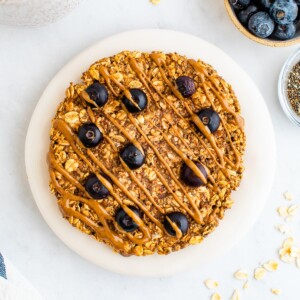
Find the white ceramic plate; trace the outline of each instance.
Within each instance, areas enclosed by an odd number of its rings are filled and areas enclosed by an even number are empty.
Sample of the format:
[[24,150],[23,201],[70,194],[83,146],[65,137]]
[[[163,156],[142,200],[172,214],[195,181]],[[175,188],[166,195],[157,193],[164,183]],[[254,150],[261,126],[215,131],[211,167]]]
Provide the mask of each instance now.
[[[235,245],[248,231],[253,225],[259,216],[268,198],[275,171],[275,147],[274,134],[270,117],[263,98],[254,83],[244,71],[228,56],[222,51],[213,45],[197,37],[178,32],[162,30],[140,30],[123,33],[104,39],[81,53],[60,70],[48,85],[38,103],[32,117],[28,130],[25,155],[28,178],[34,198],[41,213],[48,224],[61,240],[77,253],[88,260],[106,269],[119,273],[142,276],[163,276],[197,266],[216,258]],[[78,82],[82,73],[96,60],[118,53],[123,50],[135,50],[144,51],[161,50],[165,52],[177,52],[191,58],[199,58],[212,65],[225,80],[231,83],[239,99],[246,124],[247,144],[245,159],[245,174],[239,190],[231,195],[235,201],[233,208],[227,212],[219,227],[200,244],[165,256],[156,255],[145,257],[123,257],[114,253],[110,248],[75,229],[63,218],[58,208],[55,197],[50,194],[48,186],[49,178],[46,159],[49,143],[49,129],[58,104],[64,99],[65,90],[68,86],[70,81]]]

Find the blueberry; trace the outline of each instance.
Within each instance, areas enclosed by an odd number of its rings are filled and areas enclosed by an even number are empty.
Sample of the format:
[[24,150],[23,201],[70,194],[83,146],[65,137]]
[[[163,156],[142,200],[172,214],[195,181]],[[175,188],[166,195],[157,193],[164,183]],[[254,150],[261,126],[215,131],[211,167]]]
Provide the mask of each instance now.
[[146,108],[147,104],[147,96],[141,89],[133,88],[129,90],[129,91],[133,100],[137,105],[137,106],[134,105],[130,99],[129,99],[124,95],[122,99],[122,101],[125,106],[129,112],[133,113],[137,113],[142,111]]
[[82,143],[86,148],[92,148],[97,146],[102,141],[103,137],[102,133],[94,123],[88,123],[81,125],[78,130],[78,137]]
[[200,110],[197,114],[203,124],[207,126],[211,132],[212,133],[216,132],[219,127],[220,123],[220,118],[217,112],[210,108],[206,108],[201,110]]
[[248,6],[246,9],[245,9],[239,12],[238,14],[238,18],[242,24],[246,25],[247,24],[250,17],[258,10],[257,6],[253,5]]
[[194,80],[191,78],[187,76],[181,76],[176,79],[176,84],[179,91],[185,99],[191,96],[195,93],[196,90]]
[[[204,185],[204,182],[195,174],[193,170],[184,163],[183,163],[181,168],[180,177],[181,179],[186,185],[194,187],[198,187]],[[197,167],[206,179],[207,179],[207,174],[206,170],[203,165],[199,162],[194,162]]]
[[[189,227],[189,223],[187,218],[183,213],[179,212],[173,212],[166,215],[172,222],[176,224],[179,230],[181,231],[182,235],[185,235],[187,232]],[[173,236],[176,236],[176,232],[175,231],[168,220],[165,217],[164,226],[165,228],[168,233]]]
[[[125,212],[123,208],[119,208],[116,213],[115,215],[115,219],[118,224],[127,232],[131,232],[136,230],[138,227],[138,226],[129,215]],[[140,211],[134,206],[128,206],[128,208],[134,212],[139,218],[140,216]]]
[[104,106],[107,103],[108,99],[108,92],[105,86],[99,83],[100,82],[96,82],[91,85],[85,90],[91,100],[93,101],[100,107]]
[[298,12],[298,7],[294,0],[275,0],[273,4],[271,5],[270,10],[270,15],[276,23],[283,25],[285,25],[291,23],[296,19]]
[[237,10],[241,10],[245,8],[250,4],[250,0],[230,0],[230,2],[233,8]]
[[261,11],[254,14],[250,17],[248,24],[248,28],[252,33],[258,37],[263,38],[265,38],[271,35],[274,29],[274,22],[271,18],[268,13],[264,12]]
[[279,40],[286,40],[290,39],[295,35],[296,31],[296,27],[294,23],[290,23],[292,24],[282,25],[277,24],[273,33],[272,36],[273,37]]
[[264,8],[269,9],[271,5],[276,1],[274,0],[260,0],[260,3]]
[[120,152],[120,156],[130,169],[137,169],[143,165],[145,161],[145,157],[140,150],[136,148],[133,144],[129,144],[123,148]]
[[87,178],[84,186],[86,190],[92,198],[97,199],[102,199],[108,197],[110,194],[109,190],[105,187],[97,177],[95,174],[90,174]]

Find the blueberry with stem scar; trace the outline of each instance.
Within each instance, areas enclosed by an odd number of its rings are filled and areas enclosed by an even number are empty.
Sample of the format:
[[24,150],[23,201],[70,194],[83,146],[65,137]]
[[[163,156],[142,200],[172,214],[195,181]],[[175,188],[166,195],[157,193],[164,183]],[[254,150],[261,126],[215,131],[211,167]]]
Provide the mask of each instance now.
[[78,130],[78,137],[79,139],[86,148],[91,148],[95,147],[100,144],[100,143],[103,139],[103,135],[97,126],[93,123],[88,123],[81,125]]

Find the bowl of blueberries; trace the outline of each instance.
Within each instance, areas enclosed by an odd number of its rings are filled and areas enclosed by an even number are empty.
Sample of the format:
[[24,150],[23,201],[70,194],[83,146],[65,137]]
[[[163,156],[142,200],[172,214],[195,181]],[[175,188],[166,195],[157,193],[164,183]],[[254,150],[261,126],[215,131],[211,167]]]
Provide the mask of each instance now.
[[298,23],[300,19],[300,0],[225,0],[225,6],[230,17],[234,24],[244,35],[253,40],[264,45],[276,47],[293,45],[300,42],[300,22]]

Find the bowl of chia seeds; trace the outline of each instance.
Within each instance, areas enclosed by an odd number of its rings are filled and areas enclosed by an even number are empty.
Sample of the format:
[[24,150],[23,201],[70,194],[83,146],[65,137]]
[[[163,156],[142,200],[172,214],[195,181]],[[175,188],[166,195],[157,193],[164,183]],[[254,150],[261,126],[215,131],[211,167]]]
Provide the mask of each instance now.
[[289,57],[283,66],[279,76],[278,87],[278,94],[281,106],[283,110],[289,119],[294,123],[300,126],[300,49],[299,49]]

